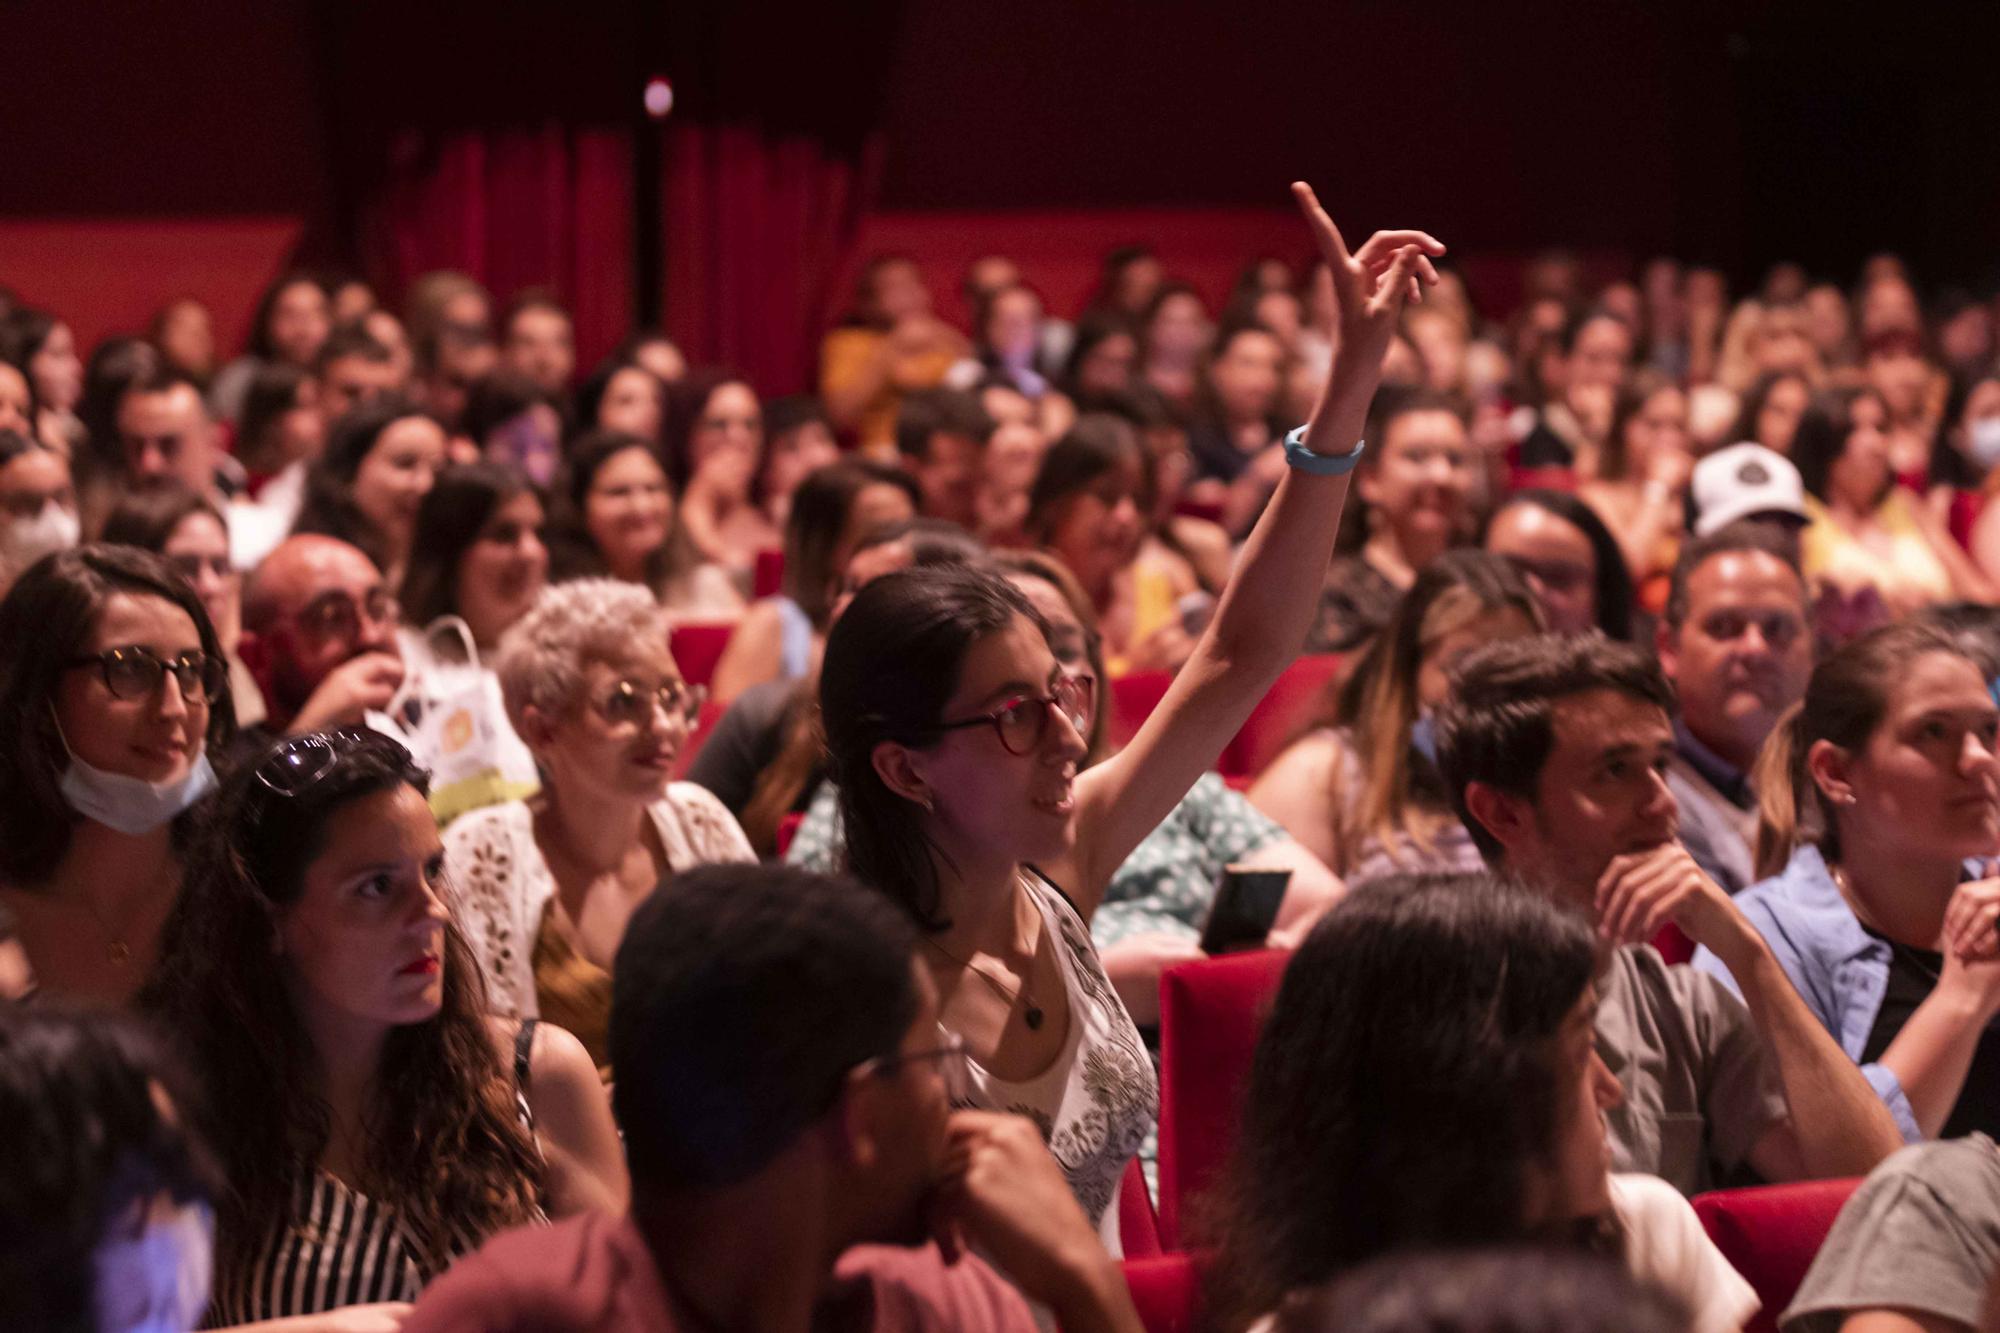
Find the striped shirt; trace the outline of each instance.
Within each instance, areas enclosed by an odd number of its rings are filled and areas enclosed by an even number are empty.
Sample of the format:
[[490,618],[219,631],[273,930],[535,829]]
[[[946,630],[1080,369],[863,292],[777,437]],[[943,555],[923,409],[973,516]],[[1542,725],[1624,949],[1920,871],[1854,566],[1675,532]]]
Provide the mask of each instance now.
[[[347,1306],[386,1302],[411,1302],[441,1270],[426,1268],[400,1214],[393,1208],[371,1199],[317,1168],[298,1182],[289,1215],[272,1228],[247,1264],[218,1268],[205,1328],[222,1328],[265,1320],[322,1313]],[[516,1104],[524,1126],[533,1134],[534,1126],[525,1091],[534,1020],[522,1023],[515,1051]],[[452,1260],[476,1250],[488,1237],[470,1230],[459,1230],[449,1237],[448,1251]]]

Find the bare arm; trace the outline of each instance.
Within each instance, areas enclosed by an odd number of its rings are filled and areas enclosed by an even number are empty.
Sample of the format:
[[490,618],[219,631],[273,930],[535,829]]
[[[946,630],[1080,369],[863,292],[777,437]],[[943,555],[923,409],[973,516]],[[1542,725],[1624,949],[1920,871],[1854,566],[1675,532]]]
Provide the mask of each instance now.
[[[1289,468],[1253,531],[1210,625],[1161,703],[1123,753],[1083,774],[1077,781],[1078,843],[1057,871],[1058,879],[1093,907],[1113,871],[1210,766],[1303,642],[1317,605],[1322,572],[1330,560],[1349,475],[1319,476]],[[1423,232],[1379,232],[1352,255],[1307,186],[1293,189],[1335,271],[1341,322],[1340,350],[1304,440],[1308,449],[1328,457],[1352,452],[1380,376],[1382,356],[1408,293],[1443,247]]]
[[1851,1315],[1841,1324],[1841,1333],[1971,1333],[1970,1326],[1940,1316],[1907,1311],[1883,1309],[1865,1311]]
[[1773,1057],[1790,1116],[1752,1145],[1748,1160],[1767,1180],[1862,1176],[1903,1144],[1892,1117],[1860,1071],[1811,1012],[1754,926],[1676,842],[1651,851],[1614,858],[1598,886],[1600,929],[1614,941],[1643,942],[1669,919],[1721,960],[1735,980],[1767,1052]]
[[534,1035],[527,1095],[547,1167],[546,1191],[551,1215],[558,1218],[586,1211],[623,1212],[630,1194],[622,1149],[611,1113],[608,1093],[582,1044],[571,1033],[545,1022],[538,1024]]
[[1932,993],[1920,1004],[1881,1056],[1880,1063],[1890,1069],[1899,1079],[1920,1129],[1928,1137],[1938,1136],[1958,1099],[1984,1029],[2000,1006],[2000,961],[1965,962],[1955,953],[1947,952],[1943,973]]
[[1339,741],[1330,731],[1303,736],[1280,753],[1245,793],[1251,804],[1280,825],[1301,846],[1327,867],[1340,864],[1338,813],[1334,785],[1338,771]]
[[716,666],[710,684],[711,697],[720,703],[728,703],[753,685],[776,679],[781,669],[782,622],[776,607],[761,600],[749,608],[732,633]]

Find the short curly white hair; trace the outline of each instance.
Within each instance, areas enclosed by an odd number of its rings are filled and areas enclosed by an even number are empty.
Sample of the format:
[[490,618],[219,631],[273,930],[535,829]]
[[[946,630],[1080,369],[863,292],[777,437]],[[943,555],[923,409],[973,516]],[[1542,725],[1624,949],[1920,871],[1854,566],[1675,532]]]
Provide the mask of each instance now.
[[586,661],[614,661],[629,655],[634,644],[650,640],[666,646],[669,630],[663,611],[650,593],[640,585],[609,578],[587,578],[545,586],[531,609],[502,635],[494,664],[510,722],[523,734],[525,711],[531,706],[545,717],[562,716],[580,702]]

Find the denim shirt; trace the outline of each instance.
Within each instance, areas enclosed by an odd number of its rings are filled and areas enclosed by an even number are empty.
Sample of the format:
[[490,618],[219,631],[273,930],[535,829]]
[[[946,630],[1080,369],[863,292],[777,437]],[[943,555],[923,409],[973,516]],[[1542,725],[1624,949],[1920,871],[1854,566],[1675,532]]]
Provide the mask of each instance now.
[[[1890,945],[1867,934],[1841,895],[1817,846],[1799,846],[1782,872],[1735,895],[1735,901],[1766,941],[1783,970],[1815,1016],[1851,1058],[1859,1062],[1886,993],[1891,955]],[[1906,1142],[1923,1140],[1900,1080],[1886,1065],[1869,1062],[1860,1070],[1887,1106]],[[1711,973],[1740,995],[1740,987],[1719,958],[1702,947],[1693,960],[1694,967]]]

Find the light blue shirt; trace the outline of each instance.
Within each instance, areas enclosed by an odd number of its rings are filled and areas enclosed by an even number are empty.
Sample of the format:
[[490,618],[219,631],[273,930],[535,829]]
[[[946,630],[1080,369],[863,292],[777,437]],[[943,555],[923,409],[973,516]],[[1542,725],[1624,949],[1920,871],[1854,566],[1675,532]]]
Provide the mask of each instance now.
[[[1782,872],[1737,894],[1734,900],[1762,936],[1807,1006],[1851,1058],[1859,1062],[1886,994],[1891,956],[1889,943],[1867,934],[1840,893],[1818,848],[1809,844],[1797,849]],[[1887,1106],[1907,1143],[1923,1139],[1898,1076],[1881,1063],[1861,1064],[1861,1071]],[[1692,965],[1713,975],[1740,995],[1740,988],[1718,956],[1701,947]]]

